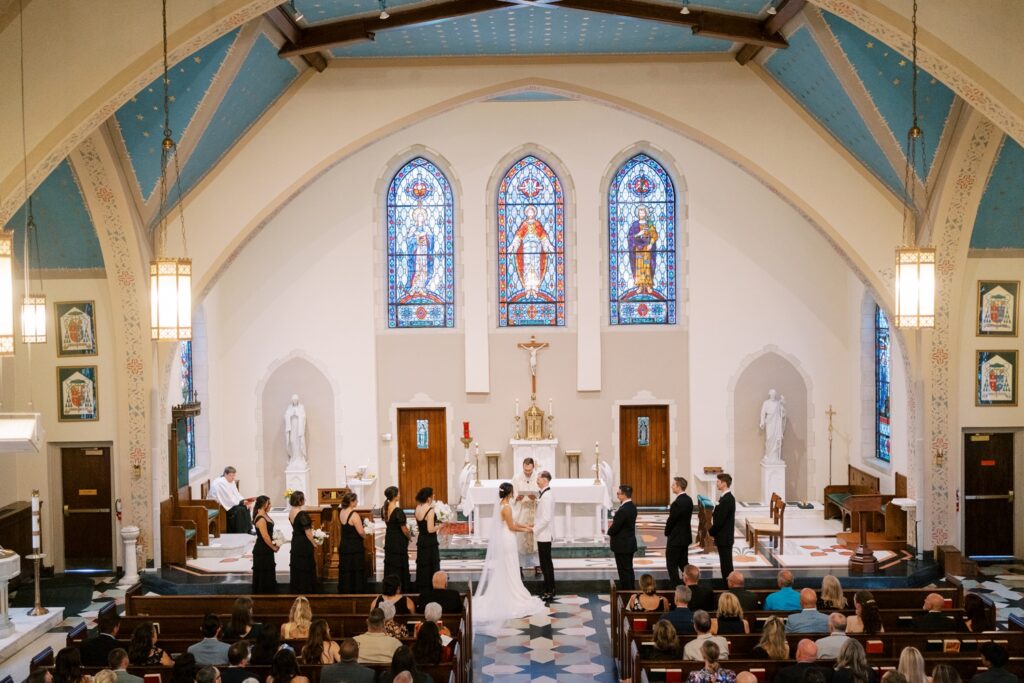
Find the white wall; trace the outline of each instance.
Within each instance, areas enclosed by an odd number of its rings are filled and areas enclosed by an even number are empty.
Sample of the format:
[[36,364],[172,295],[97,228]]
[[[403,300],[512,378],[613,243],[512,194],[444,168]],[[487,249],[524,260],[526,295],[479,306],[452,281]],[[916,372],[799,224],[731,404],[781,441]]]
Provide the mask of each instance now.
[[[564,447],[588,449],[601,440],[603,453],[613,456],[614,404],[644,391],[677,405],[672,468],[687,476],[704,465],[732,465],[729,384],[751,356],[772,345],[792,358],[809,380],[809,491],[820,491],[827,477],[826,407],[831,401],[852,441],[848,452],[859,453],[860,307],[864,289],[846,263],[804,218],[762,184],[706,148],[639,117],[587,102],[474,103],[413,125],[368,146],[322,175],[264,226],[229,265],[203,302],[209,343],[210,410],[219,416],[211,426],[212,469],[234,463],[245,481],[258,481],[256,391],[274,364],[297,352],[315,360],[336,387],[337,450],[309,455],[331,459],[340,480],[340,466],[370,463],[386,480],[393,471],[391,447],[378,438],[390,429],[392,404],[410,401],[417,392],[452,405],[454,420],[470,419],[483,449],[502,449],[512,431],[512,399],[528,397],[525,357],[513,347],[531,332],[490,329],[488,358],[491,394],[465,394],[465,319],[461,302],[454,331],[386,331],[380,322],[384,304],[380,265],[382,241],[381,179],[395,155],[421,144],[441,155],[456,177],[460,260],[467,257],[462,244],[474,244],[472,258],[494,258],[482,248],[489,229],[487,180],[508,151],[532,142],[556,154],[569,172],[576,203],[567,208],[571,244],[588,240],[601,246],[601,259],[574,259],[568,293],[603,291],[605,239],[599,213],[610,159],[640,141],[647,141],[680,171],[681,206],[679,291],[690,298],[680,309],[680,325],[666,330],[601,328],[601,391],[577,392],[576,356],[582,341],[571,311],[567,330],[539,332],[553,347],[541,356],[539,399],[555,398],[556,432]],[[468,291],[492,290],[491,269],[472,268],[472,279],[457,282],[457,301],[464,302]],[[463,455],[452,447],[450,477],[453,482]]]

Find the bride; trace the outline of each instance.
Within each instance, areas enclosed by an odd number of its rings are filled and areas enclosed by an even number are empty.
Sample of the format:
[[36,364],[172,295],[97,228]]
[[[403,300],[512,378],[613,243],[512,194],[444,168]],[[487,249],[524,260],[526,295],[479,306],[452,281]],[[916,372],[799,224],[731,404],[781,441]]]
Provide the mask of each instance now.
[[549,612],[547,606],[537,597],[530,595],[523,583],[520,572],[516,533],[531,531],[533,527],[514,523],[511,506],[513,487],[509,482],[500,484],[498,491],[500,503],[495,510],[490,529],[491,530],[484,568],[472,604],[472,617],[475,629],[479,632],[495,635],[506,621]]

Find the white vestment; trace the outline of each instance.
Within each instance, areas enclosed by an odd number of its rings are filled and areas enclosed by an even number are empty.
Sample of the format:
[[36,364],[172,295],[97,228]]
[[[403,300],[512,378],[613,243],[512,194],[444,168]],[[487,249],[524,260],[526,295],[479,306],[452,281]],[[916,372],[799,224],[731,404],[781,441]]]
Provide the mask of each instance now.
[[217,500],[225,510],[229,510],[244,500],[244,499],[235,483],[229,482],[222,476],[215,479],[211,484],[208,494],[208,499],[213,500]]
[[[519,524],[532,526],[537,506],[537,501],[524,497],[522,501],[515,502],[519,496],[532,494],[536,496],[540,491],[536,481],[538,473],[535,469],[528,478],[523,472],[519,472],[513,479],[513,507],[514,521]],[[539,558],[533,532],[519,532],[518,537],[518,544],[521,566],[529,568],[539,566]]]

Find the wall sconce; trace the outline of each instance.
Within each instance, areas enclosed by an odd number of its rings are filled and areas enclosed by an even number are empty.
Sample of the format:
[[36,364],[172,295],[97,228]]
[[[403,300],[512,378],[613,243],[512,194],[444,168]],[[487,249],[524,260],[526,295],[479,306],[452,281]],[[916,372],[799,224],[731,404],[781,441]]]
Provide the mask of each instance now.
[[946,451],[938,449],[934,451],[933,460],[935,467],[942,467],[945,465],[946,457]]

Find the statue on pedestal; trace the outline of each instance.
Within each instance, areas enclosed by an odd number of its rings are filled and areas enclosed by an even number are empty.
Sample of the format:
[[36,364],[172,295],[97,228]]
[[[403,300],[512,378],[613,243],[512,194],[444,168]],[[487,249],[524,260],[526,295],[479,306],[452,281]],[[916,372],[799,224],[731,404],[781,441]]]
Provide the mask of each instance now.
[[289,457],[289,468],[306,466],[306,413],[304,405],[299,401],[298,394],[291,396],[291,402],[284,414],[286,451]]
[[762,404],[760,412],[760,429],[765,430],[765,450],[763,462],[782,462],[782,444],[786,419],[785,397],[779,397],[774,389],[769,389],[768,398]]

